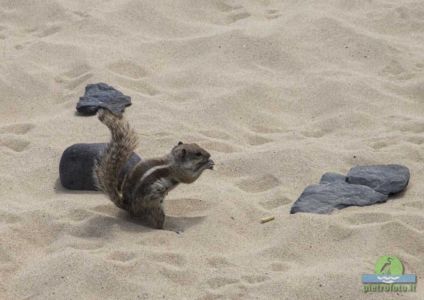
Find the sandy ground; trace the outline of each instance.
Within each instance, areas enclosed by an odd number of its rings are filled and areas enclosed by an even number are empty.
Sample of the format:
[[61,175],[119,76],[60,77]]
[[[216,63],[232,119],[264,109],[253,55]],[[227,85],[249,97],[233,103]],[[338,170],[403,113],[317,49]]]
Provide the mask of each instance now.
[[[0,299],[380,299],[399,298],[424,299],[424,248],[424,150],[424,2],[403,0],[229,1],[216,0],[138,1],[0,0]],[[167,231],[151,230],[133,222],[100,193],[66,191],[58,181],[58,164],[62,151],[75,142],[107,142],[109,134],[95,117],[79,117],[74,114],[76,103],[87,83],[107,82],[131,96],[134,104],[125,113],[141,137],[138,153],[145,157],[163,155],[179,141],[196,142],[210,151],[217,164],[215,172],[208,171],[193,185],[179,187],[167,197]],[[307,185],[317,182],[325,171],[347,172],[353,164],[400,163],[410,167],[412,177],[407,192],[386,204],[363,208],[349,208],[329,215],[289,214],[290,207]],[[406,272],[418,275],[417,293],[364,295],[360,274],[372,273],[378,256],[397,255],[404,263]],[[260,218],[275,215],[275,221],[260,225]]]

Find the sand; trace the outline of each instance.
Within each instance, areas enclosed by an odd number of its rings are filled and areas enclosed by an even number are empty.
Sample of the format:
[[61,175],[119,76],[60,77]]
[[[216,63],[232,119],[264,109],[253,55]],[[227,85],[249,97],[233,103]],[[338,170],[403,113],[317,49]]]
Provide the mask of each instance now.
[[[99,1],[32,0],[22,1],[0,0],[0,299],[385,299],[394,298],[423,299],[424,249],[424,33],[424,2],[380,0],[254,1],[141,1],[131,0]],[[210,151],[217,165],[215,171],[206,171],[195,184],[177,187],[166,199],[167,230],[159,231],[138,225],[100,193],[67,191],[58,182],[58,163],[64,148],[76,142],[106,142],[110,135],[95,117],[75,116],[75,106],[87,83],[107,82],[133,98],[133,104],[125,113],[142,139],[137,152],[145,158],[164,154],[179,141],[196,142]],[[399,163],[410,167],[411,179],[407,192],[384,204],[362,208],[352,207],[327,215],[289,214],[290,207],[307,185],[317,183],[322,173],[332,171],[346,173],[354,164]],[[418,274],[417,293],[363,294],[361,274],[373,273],[375,263],[381,255],[395,255],[403,261],[407,273]],[[275,220],[261,224],[261,218],[274,216]]]

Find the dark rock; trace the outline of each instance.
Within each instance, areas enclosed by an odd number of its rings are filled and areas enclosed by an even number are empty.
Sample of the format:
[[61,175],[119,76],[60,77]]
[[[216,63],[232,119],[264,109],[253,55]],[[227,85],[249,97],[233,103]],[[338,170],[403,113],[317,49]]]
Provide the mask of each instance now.
[[376,191],[388,195],[398,193],[405,189],[409,181],[410,175],[409,169],[405,166],[392,164],[393,165],[381,165],[359,166],[352,168],[347,175],[347,182],[353,184],[365,185],[370,187]]
[[364,206],[387,201],[388,196],[377,192],[367,186],[351,184],[344,182],[332,182],[332,183],[313,185],[307,187],[293,205],[290,212],[292,214],[300,212],[327,214],[336,209],[341,209],[350,206]]
[[324,174],[323,174],[320,180],[320,184],[330,183],[335,182],[346,182],[346,176],[344,176],[344,175],[332,172],[328,172]]
[[[73,190],[96,190],[95,183],[93,177],[93,169],[95,160],[101,159],[100,158],[107,145],[106,143],[95,143],[91,144],[75,144],[67,148],[64,152],[61,158],[59,167],[60,179],[62,185],[66,188]],[[134,153],[120,173],[120,181],[122,182],[124,175],[130,171],[141,159],[137,154]]]
[[92,115],[96,114],[99,108],[106,108],[116,115],[121,115],[124,111],[126,106],[131,106],[131,97],[125,95],[121,92],[110,86],[104,83],[97,83],[95,84],[90,84],[86,86],[84,96],[80,97],[79,101],[77,104],[76,108],[79,113],[86,115]]

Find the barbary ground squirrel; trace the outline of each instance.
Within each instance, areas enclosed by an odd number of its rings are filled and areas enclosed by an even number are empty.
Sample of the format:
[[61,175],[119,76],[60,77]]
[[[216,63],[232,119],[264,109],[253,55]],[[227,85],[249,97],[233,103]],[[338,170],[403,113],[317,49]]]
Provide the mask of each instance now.
[[174,188],[180,183],[192,183],[199,178],[203,171],[207,169],[213,169],[214,163],[210,158],[210,154],[205,150],[196,144],[185,144],[180,142],[164,157],[140,161],[125,177],[123,182],[119,185],[119,173],[135,149],[138,143],[137,135],[123,116],[117,116],[106,109],[100,109],[98,113],[99,120],[108,127],[111,133],[111,140],[101,158],[96,164],[93,175],[99,189],[106,193],[116,206],[129,212],[131,216],[142,219],[150,226],[157,228],[163,228],[165,217],[163,206],[163,201],[168,192]]

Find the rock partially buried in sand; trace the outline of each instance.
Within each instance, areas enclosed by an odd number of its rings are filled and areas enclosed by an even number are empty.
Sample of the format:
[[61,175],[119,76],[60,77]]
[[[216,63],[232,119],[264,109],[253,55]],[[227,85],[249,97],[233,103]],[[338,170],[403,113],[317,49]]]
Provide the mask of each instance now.
[[387,201],[388,196],[377,192],[367,186],[350,184],[348,183],[339,181],[324,184],[312,185],[306,188],[292,207],[290,213],[292,214],[300,212],[316,213],[321,214],[329,214],[335,209],[341,209],[350,206],[364,206]]
[[[75,144],[67,148],[64,152],[61,158],[59,167],[60,179],[61,183],[65,188],[73,190],[97,190],[93,178],[93,169],[95,161],[100,159],[103,152],[106,149],[107,143],[93,143],[91,144]],[[120,181],[121,183],[125,175],[142,159],[137,154],[133,153],[133,154],[123,169],[120,174]]]
[[106,108],[116,115],[121,115],[124,111],[126,106],[131,106],[131,97],[125,95],[121,92],[110,86],[104,83],[97,83],[95,84],[90,84],[86,86],[84,96],[80,97],[79,101],[77,104],[76,108],[79,113],[86,115],[95,115],[99,108]]
[[291,214],[302,212],[325,214],[329,213],[335,209],[341,209],[350,206],[364,206],[387,201],[389,195],[401,192],[405,189],[409,181],[410,173],[407,167],[399,165],[372,165],[370,166],[358,166],[351,169],[346,177],[341,174],[330,172],[326,173],[321,177],[320,184],[308,186],[303,192],[293,205],[291,209]]
[[320,180],[320,184],[330,183],[335,182],[346,182],[346,176],[343,175],[338,173],[330,172],[328,172],[323,174]]
[[365,185],[370,187],[376,191],[388,195],[398,193],[405,189],[409,181],[410,175],[409,169],[405,166],[392,164],[394,165],[381,165],[359,166],[352,168],[347,175],[347,182],[353,184]]

